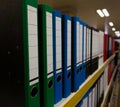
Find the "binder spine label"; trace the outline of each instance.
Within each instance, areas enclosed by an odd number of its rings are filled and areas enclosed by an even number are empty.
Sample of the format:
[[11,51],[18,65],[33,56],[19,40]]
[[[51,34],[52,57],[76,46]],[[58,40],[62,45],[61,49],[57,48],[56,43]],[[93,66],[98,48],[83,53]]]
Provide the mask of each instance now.
[[91,33],[90,29],[89,28],[88,35],[88,58],[90,58],[90,43],[91,37],[90,39]]
[[92,92],[90,92],[89,97],[89,107],[93,106],[92,105],[92,97],[91,99],[92,95]]
[[33,7],[29,5],[27,6],[28,12],[28,43],[29,49],[28,47],[29,53],[29,71],[30,69],[29,75],[30,85],[32,85],[38,82],[39,82],[38,77],[38,38],[37,34],[38,36],[37,32],[38,34],[37,27],[37,8]]
[[68,27],[67,25],[67,35],[68,33],[67,38],[67,48],[68,46],[67,51],[67,67],[70,66],[71,66],[71,21],[69,19],[67,22]]
[[80,23],[80,46],[79,44],[80,48],[80,61],[82,61],[82,41],[83,43],[82,38],[82,25]]
[[52,72],[53,72],[53,40],[52,27],[52,13],[48,12],[46,12],[46,20],[47,34],[47,72],[48,74]]
[[86,57],[88,61],[89,56],[88,58],[89,50],[89,29],[87,27],[87,36],[86,34],[87,42],[86,40],[87,44],[86,54],[87,56]]
[[78,21],[77,23],[77,59],[76,59],[78,64],[79,61],[80,63],[80,33],[79,35],[80,31],[78,30],[80,30],[79,26],[80,28],[79,23]]
[[[62,41],[61,30],[61,18],[57,17],[56,18],[56,27],[57,25],[56,30],[56,69],[58,69],[62,68],[62,47],[61,49],[62,45]],[[58,72],[58,71],[57,70],[57,72]]]
[[86,26],[84,26],[84,60],[86,60]]

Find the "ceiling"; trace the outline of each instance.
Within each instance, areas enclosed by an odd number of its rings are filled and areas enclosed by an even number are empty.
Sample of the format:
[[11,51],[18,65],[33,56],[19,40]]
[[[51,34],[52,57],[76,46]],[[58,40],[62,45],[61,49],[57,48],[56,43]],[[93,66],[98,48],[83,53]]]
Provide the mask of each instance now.
[[[115,26],[116,30],[120,30],[120,11],[119,13],[120,7],[120,0],[39,0],[39,4],[43,4],[44,3],[49,5],[53,7],[53,9],[61,11],[62,13],[66,13],[71,15],[74,16],[74,15],[79,17],[79,18],[85,22],[89,25],[95,28],[103,31],[107,33],[111,36],[115,36],[113,30],[112,32],[112,28],[108,25],[108,22],[112,21],[114,24],[114,28]],[[102,8],[106,8],[110,14],[110,16],[108,17],[103,18],[99,17],[99,16],[96,12],[97,9],[104,9]]]

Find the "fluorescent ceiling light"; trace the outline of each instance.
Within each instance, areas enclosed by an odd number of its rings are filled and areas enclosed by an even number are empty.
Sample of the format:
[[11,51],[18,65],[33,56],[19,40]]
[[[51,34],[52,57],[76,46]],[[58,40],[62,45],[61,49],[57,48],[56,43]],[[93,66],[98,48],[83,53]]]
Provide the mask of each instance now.
[[119,31],[115,31],[115,34],[119,34],[120,32]]
[[112,27],[112,31],[115,31],[117,29],[113,28]]
[[102,9],[102,11],[106,17],[110,16],[108,11],[106,10],[108,9]]
[[100,17],[104,17],[104,14],[103,13],[99,8],[96,12],[98,13]]
[[114,25],[113,22],[109,22],[109,25],[112,26]]
[[115,31],[116,36],[119,37],[120,37],[120,31]]

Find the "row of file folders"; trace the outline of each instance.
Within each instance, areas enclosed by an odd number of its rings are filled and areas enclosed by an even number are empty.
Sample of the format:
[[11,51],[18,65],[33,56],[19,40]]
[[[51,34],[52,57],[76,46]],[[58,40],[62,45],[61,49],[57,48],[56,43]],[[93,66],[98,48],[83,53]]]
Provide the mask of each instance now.
[[[10,32],[14,29],[18,29],[14,32],[11,32],[11,36],[9,40],[13,37],[16,41],[20,39],[20,44],[21,46],[16,49],[19,50],[16,56],[11,56],[16,54],[8,53],[8,66],[9,66],[6,72],[11,68],[16,75],[20,74],[22,82],[24,79],[24,95],[19,93],[15,95],[19,94],[24,96],[25,107],[42,107],[40,106],[49,107],[53,107],[57,103],[63,98],[67,98],[71,93],[77,91],[82,83],[84,82],[89,75],[97,69],[97,65],[96,67],[93,66],[98,64],[98,55],[103,54],[103,39],[104,33],[93,28],[89,26],[84,22],[77,17],[72,17],[66,14],[64,15],[60,12],[53,10],[50,6],[46,5],[38,5],[37,1],[23,0],[22,7],[23,10],[21,15],[21,8],[13,9],[16,13],[20,13],[21,18],[17,24],[16,28],[11,28],[14,24],[9,27]],[[14,66],[15,70],[12,69],[12,63],[14,57],[19,59],[18,63],[13,62]],[[18,107],[24,107],[21,102]],[[16,35],[18,35],[19,39],[15,39]],[[23,102],[23,97],[18,102],[22,100]],[[16,104],[13,103],[12,107]],[[19,30],[21,26],[22,30]],[[13,18],[15,17],[10,16]],[[20,27],[17,26],[20,25]],[[12,51],[15,52],[17,51]],[[16,92],[18,91],[13,91]]]
[[[61,100],[63,98],[65,98],[69,96],[71,92],[76,91],[77,91],[80,85],[85,81],[86,77],[86,69],[87,71],[87,75],[89,75],[89,72],[86,67],[86,62],[91,61],[90,59],[92,59],[98,55],[103,53],[103,32],[100,32],[92,28],[87,26],[87,24],[82,21],[77,17],[72,17],[68,15],[63,15],[59,12],[54,10],[50,7],[46,5],[41,5],[38,10],[38,22],[39,28],[38,26],[39,38],[40,43],[39,46],[41,67],[39,68],[43,68],[40,73],[41,73],[42,78],[41,79],[46,86],[44,85],[43,91],[44,96],[43,97],[45,102],[48,101],[52,106],[53,98],[55,104]],[[54,98],[51,97],[54,95]],[[102,43],[98,43],[98,41],[100,42]],[[51,99],[52,101],[49,100]]]

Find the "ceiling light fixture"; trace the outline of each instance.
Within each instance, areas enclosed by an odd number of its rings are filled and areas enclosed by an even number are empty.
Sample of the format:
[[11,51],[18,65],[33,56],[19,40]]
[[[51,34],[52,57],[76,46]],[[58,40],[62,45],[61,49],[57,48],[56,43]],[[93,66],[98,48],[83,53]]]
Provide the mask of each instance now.
[[112,27],[112,31],[115,31],[117,29],[113,28]]
[[109,25],[112,27],[114,25],[113,22],[109,22]]
[[116,36],[119,37],[120,37],[120,31],[115,31]]
[[110,15],[108,11],[106,10],[108,9],[102,9],[102,11],[106,17],[109,17]]
[[96,12],[98,13],[100,17],[104,17],[104,14],[103,13],[99,8]]
[[120,32],[119,31],[115,31],[115,34],[119,34]]

